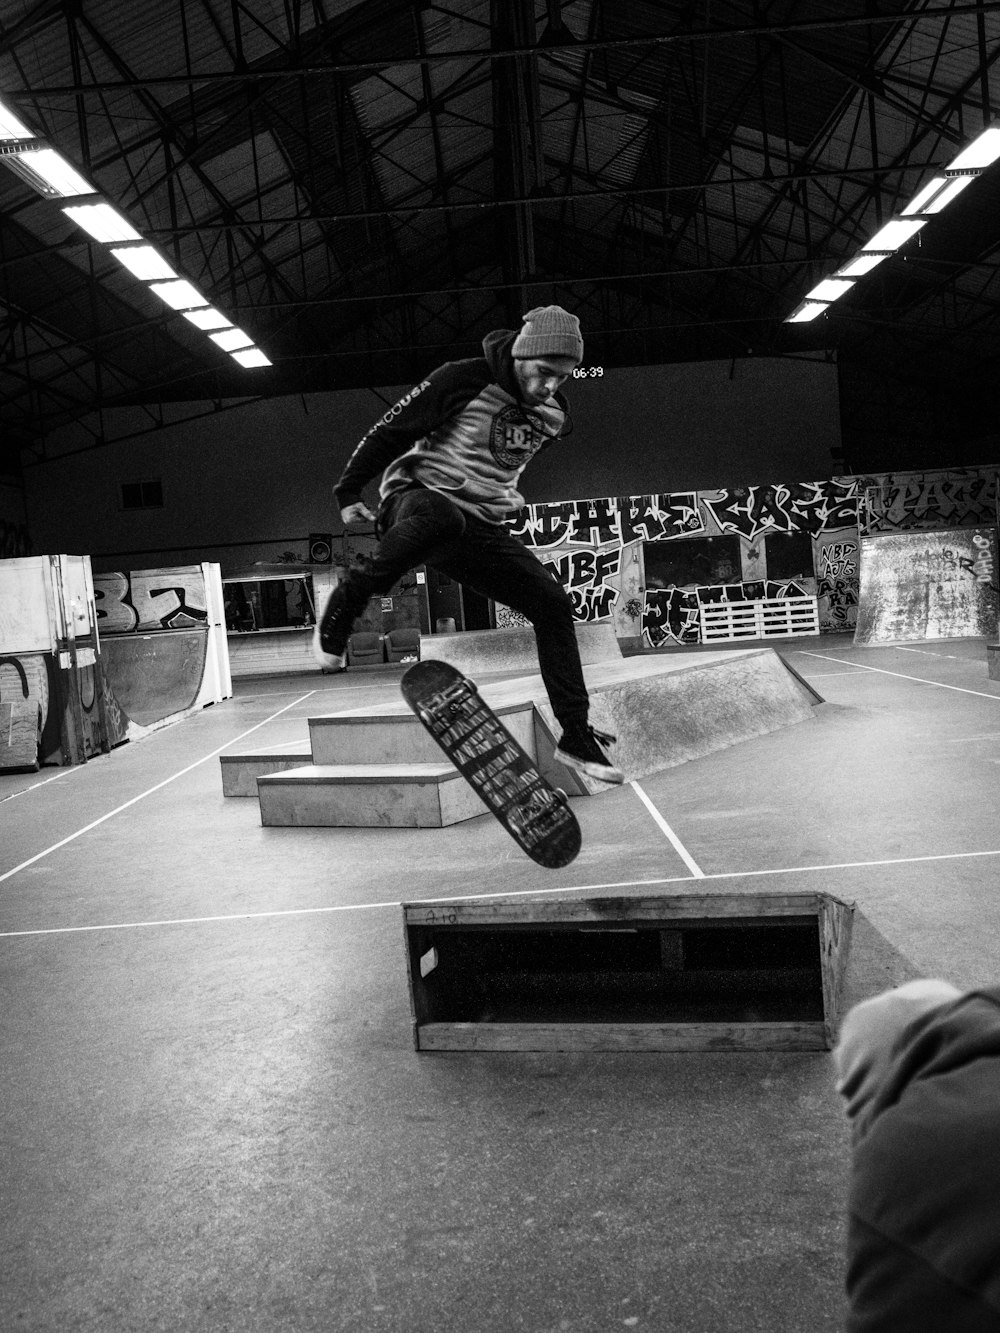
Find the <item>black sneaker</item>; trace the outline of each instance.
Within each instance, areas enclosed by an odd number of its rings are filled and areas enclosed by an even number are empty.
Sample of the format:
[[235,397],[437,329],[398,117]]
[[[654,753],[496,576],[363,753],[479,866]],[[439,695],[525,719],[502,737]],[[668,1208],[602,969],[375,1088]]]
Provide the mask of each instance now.
[[337,578],[323,613],[315,627],[312,642],[312,650],[315,659],[321,668],[328,671],[341,671],[345,669],[347,643],[356,615],[350,606],[343,578]]
[[555,759],[593,778],[609,783],[621,783],[625,780],[622,771],[613,765],[602,748],[614,742],[616,738],[609,734],[598,732],[587,723],[567,727],[554,752]]

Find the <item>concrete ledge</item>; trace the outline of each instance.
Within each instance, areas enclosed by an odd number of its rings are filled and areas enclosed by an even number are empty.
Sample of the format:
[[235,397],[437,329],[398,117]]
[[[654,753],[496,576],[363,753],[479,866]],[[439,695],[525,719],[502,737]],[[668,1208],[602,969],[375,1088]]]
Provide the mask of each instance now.
[[357,765],[311,765],[259,778],[258,787],[262,826],[269,827],[442,827],[487,813],[485,805],[456,769],[446,762],[433,764]]
[[268,752],[232,753],[219,756],[224,797],[258,797],[257,778],[310,764],[313,756],[306,747],[298,752]]
[[[420,642],[420,659],[430,658],[447,662],[475,679],[477,674],[517,671],[537,672],[538,663],[534,632],[531,628],[514,628],[422,636]],[[621,659],[622,655],[611,621],[592,624],[577,624],[576,635],[583,665]]]

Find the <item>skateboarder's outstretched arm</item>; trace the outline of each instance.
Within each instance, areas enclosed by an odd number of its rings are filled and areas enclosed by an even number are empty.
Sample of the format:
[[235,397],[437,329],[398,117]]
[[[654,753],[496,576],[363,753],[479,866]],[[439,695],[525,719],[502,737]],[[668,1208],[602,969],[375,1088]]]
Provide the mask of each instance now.
[[484,358],[447,363],[434,371],[393,405],[365,435],[355,449],[333,491],[345,523],[375,517],[360,498],[364,487],[414,444],[466,405],[492,377]]

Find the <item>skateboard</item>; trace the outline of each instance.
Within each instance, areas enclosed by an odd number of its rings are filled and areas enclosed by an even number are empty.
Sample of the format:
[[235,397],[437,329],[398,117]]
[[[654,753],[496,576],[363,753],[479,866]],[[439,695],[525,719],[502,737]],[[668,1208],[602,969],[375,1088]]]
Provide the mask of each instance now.
[[448,663],[427,659],[409,668],[402,677],[401,689],[404,700],[451,761],[526,854],[543,867],[558,868],[567,865],[577,856],[581,845],[581,831],[564,792],[549,785],[526,752],[501,723],[470,680]]

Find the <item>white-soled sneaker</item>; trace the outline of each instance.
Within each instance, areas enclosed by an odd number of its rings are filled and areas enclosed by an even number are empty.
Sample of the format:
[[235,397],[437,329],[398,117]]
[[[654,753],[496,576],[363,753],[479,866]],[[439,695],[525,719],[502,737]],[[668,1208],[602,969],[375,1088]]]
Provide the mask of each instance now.
[[325,652],[322,647],[320,626],[318,622],[314,627],[314,632],[312,638],[312,650],[314,658],[322,670],[332,672],[339,672],[346,669],[346,650],[340,654]]
[[554,752],[555,759],[576,770],[598,780],[608,783],[623,783],[625,774],[609,760],[602,747],[614,742],[616,738],[612,735],[597,731],[588,724],[569,727],[565,730]]

